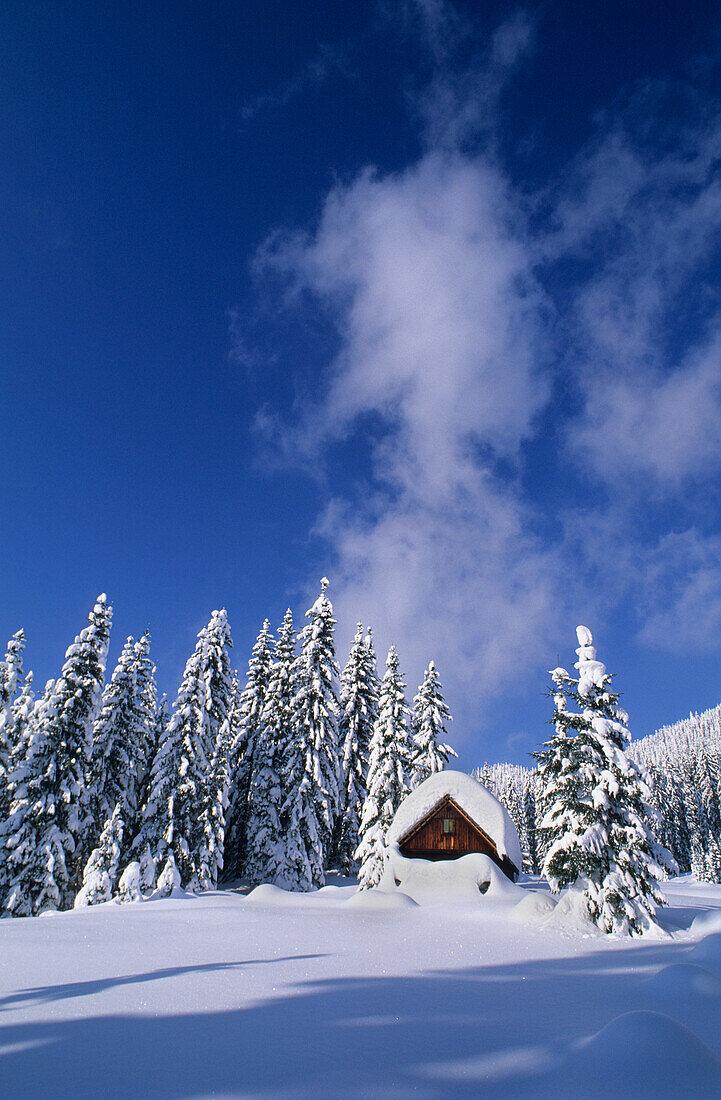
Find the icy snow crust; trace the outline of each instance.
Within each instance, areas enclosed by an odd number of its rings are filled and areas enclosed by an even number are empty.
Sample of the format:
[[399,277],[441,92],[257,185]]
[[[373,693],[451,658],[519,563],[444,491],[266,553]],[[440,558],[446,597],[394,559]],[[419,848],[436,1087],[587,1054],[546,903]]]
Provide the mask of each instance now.
[[522,855],[517,831],[505,807],[481,784],[467,774],[450,770],[445,770],[431,776],[405,798],[397,811],[385,841],[389,847],[398,845],[402,838],[431,811],[444,796],[449,795],[472,820],[478,823],[494,842],[501,857],[507,856],[520,872],[522,865]]
[[669,935],[661,942],[585,934],[582,926],[554,929],[543,921],[560,909],[537,882],[505,883],[506,896],[485,896],[474,908],[447,904],[443,910],[378,890],[357,891],[354,883],[294,894],[262,886],[246,897],[231,891],[185,894],[126,904],[108,903],[40,918],[0,920],[0,1003],[3,1021],[0,1078],[2,1095],[21,1100],[52,1094],[54,1100],[206,1097],[381,1098],[434,1097],[552,1100],[632,1097],[636,1100],[701,1100],[721,1097],[721,889],[686,877],[665,884],[671,905],[662,912]]

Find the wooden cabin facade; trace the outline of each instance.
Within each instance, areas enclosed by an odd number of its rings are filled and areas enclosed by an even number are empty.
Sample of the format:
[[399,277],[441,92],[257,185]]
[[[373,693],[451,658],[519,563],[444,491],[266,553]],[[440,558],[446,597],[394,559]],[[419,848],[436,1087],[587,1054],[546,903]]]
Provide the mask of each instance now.
[[511,881],[516,881],[520,869],[506,856],[501,857],[493,840],[454,800],[450,795],[446,794],[439,802],[398,841],[399,853],[406,858],[420,858],[428,860],[453,860],[470,853],[481,853],[490,857]]

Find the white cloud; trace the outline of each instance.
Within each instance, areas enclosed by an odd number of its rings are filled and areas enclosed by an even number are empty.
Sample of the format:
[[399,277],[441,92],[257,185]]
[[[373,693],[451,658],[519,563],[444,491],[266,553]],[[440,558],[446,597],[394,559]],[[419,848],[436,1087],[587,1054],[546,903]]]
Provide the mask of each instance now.
[[548,658],[548,628],[560,606],[558,590],[559,563],[553,552],[543,548],[527,531],[522,507],[512,497],[495,492],[478,471],[471,486],[467,480],[463,492],[451,486],[446,502],[424,502],[419,495],[405,493],[398,501],[382,501],[374,511],[355,516],[350,508],[330,507],[324,526],[338,557],[332,590],[343,639],[357,617],[371,623],[383,650],[392,641],[398,646],[413,689],[430,658],[438,664],[459,721],[458,736],[462,736],[465,723],[479,722],[491,696],[512,682],[523,693],[525,672],[531,667],[543,667]]
[[328,199],[315,237],[277,249],[274,261],[292,272],[298,283],[337,308],[344,349],[335,364],[323,405],[305,418],[301,434],[313,440],[342,436],[360,414],[379,412],[399,435],[384,455],[383,472],[394,483],[405,485],[420,477],[435,494],[443,493],[447,480],[459,476],[473,443],[483,443],[503,454],[514,454],[548,392],[537,362],[545,341],[538,318],[542,298],[531,276],[529,255],[512,227],[515,213],[501,175],[486,162],[433,154],[400,175],[383,178],[366,171],[349,186],[335,188]]
[[643,642],[671,652],[711,653],[718,652],[718,642],[721,632],[721,537],[705,535],[694,528],[665,536],[647,553],[644,565],[644,579],[647,604],[647,615],[640,637]]
[[670,129],[662,152],[645,140],[649,112],[668,91],[656,86],[641,90],[621,118],[613,121],[594,147],[580,156],[565,183],[565,193],[556,210],[558,230],[545,243],[553,256],[592,258],[591,275],[571,290],[571,319],[576,327],[576,365],[585,402],[585,415],[569,425],[569,440],[598,477],[629,488],[675,490],[689,477],[706,477],[717,472],[721,459],[721,316],[706,269],[721,245],[721,181],[715,168],[721,149],[721,116],[711,114],[675,133]]
[[586,452],[597,473],[608,479],[640,488],[639,474],[666,487],[678,488],[690,478],[715,476],[721,464],[721,336],[715,333],[705,346],[691,355],[671,375],[653,369],[639,370],[634,375],[588,380],[588,407],[582,423],[572,427],[575,445]]
[[366,171],[348,186],[337,186],[327,200],[315,235],[276,247],[273,261],[292,274],[298,286],[333,304],[344,342],[322,399],[286,437],[287,451],[322,452],[323,444],[354,431],[366,413],[382,417],[383,427],[374,441],[374,467],[365,485],[373,500],[336,502],[321,523],[337,557],[333,588],[334,603],[346,632],[359,616],[373,624],[383,647],[394,640],[413,678],[431,657],[437,661],[457,706],[468,716],[488,694],[517,675],[519,648],[523,666],[543,652],[544,629],[556,600],[557,561],[527,533],[526,515],[513,484],[491,475],[492,462],[500,457],[514,462],[549,394],[544,366],[543,299],[531,275],[531,255],[522,242],[518,214],[501,174],[489,161],[435,153],[399,175],[384,177]]

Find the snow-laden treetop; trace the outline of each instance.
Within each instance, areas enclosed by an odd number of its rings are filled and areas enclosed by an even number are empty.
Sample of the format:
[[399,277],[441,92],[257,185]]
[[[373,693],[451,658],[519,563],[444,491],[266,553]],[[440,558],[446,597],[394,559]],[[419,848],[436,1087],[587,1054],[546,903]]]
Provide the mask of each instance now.
[[574,666],[579,671],[578,694],[584,698],[590,695],[593,689],[603,690],[610,679],[605,665],[596,659],[597,652],[593,644],[592,632],[585,626],[579,625],[576,629],[579,646],[576,650],[579,659]]
[[520,870],[522,866],[522,854],[517,831],[505,807],[481,784],[467,774],[447,769],[433,774],[403,800],[397,811],[386,837],[386,846],[396,846],[409,831],[429,814],[446,795],[450,796],[469,818],[476,822],[493,841],[500,857],[506,856]]

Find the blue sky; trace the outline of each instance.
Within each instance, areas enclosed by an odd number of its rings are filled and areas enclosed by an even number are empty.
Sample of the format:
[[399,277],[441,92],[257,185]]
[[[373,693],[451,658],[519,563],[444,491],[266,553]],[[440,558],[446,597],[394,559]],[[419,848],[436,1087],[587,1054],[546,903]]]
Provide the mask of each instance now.
[[128,634],[151,629],[160,685],[172,697],[195,636],[214,607],[227,606],[241,670],[264,616],[277,626],[288,603],[300,616],[326,573],[339,620],[339,657],[343,662],[358,618],[373,625],[380,651],[394,641],[413,691],[429,658],[436,659],[455,719],[452,737],[467,768],[487,758],[521,760],[547,735],[546,669],[572,660],[577,622],[591,627],[639,734],[721,700],[721,297],[721,106],[719,99],[721,8],[716,4],[447,4],[434,0],[343,5],[324,3],[22,4],[11,1],[0,10],[0,280],[0,384],[4,446],[1,634],[27,630],[27,662],[41,682],[56,673],[97,592],[106,590],[116,610],[111,662]]

